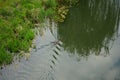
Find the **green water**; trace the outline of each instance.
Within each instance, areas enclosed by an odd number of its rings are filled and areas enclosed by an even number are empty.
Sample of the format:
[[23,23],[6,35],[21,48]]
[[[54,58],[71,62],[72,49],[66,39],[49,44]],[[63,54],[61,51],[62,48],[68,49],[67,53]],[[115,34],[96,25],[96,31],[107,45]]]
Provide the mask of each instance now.
[[71,7],[68,15],[64,23],[57,23],[46,21],[45,24],[46,27],[43,30],[36,38],[34,42],[35,46],[36,44],[36,49],[32,49],[31,53],[31,57],[26,62],[24,58],[22,58],[19,63],[19,61],[14,62],[12,65],[8,66],[4,69],[0,70],[0,80],[120,80],[120,27],[120,1],[118,0],[80,0],[79,4],[76,5],[78,6]]
[[58,29],[58,33],[61,40],[64,44],[64,48],[70,52],[73,53],[76,51],[79,55],[83,56],[87,56],[91,53],[96,53],[94,54],[99,55],[101,51],[102,48],[105,49],[106,53],[108,53],[111,46],[109,45],[110,41],[113,41],[117,35],[118,34],[119,20],[118,18],[119,14],[119,10],[118,6],[114,6],[110,1],[101,0],[97,1],[96,0],[92,0],[90,1],[94,1],[95,4],[88,2],[91,0],[87,0],[85,1],[81,0],[79,5],[70,9],[70,12],[67,19],[66,19],[64,23],[60,24]]

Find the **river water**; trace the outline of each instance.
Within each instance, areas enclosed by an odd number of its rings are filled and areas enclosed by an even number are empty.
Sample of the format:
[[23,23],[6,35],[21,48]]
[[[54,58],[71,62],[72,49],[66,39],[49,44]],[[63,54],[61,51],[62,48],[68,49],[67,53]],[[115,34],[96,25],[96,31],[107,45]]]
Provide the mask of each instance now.
[[80,0],[79,4],[76,5],[78,6],[71,7],[68,15],[63,23],[59,23],[51,22],[47,20],[45,23],[45,28],[43,28],[41,32],[36,37],[33,43],[34,44],[36,45],[36,49],[32,49],[30,53],[31,54],[30,58],[26,61],[23,57],[20,61],[16,61],[10,65],[5,67],[5,68],[0,70],[0,80],[120,80],[120,20],[119,22],[120,16],[120,1],[118,0]]

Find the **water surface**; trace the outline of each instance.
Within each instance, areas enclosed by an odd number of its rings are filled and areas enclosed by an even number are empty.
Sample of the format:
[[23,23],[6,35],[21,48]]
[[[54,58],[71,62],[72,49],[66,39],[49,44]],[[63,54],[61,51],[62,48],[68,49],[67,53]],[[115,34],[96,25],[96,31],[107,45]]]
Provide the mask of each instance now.
[[27,62],[23,57],[20,61],[17,61],[12,64],[1,70],[0,71],[0,80],[120,80],[120,27],[120,20],[119,22],[120,14],[120,1],[118,0],[80,0],[80,3],[76,6],[70,8],[70,11],[65,21],[65,22],[57,24],[57,23],[46,21],[45,25],[46,27],[42,30],[41,34],[36,37],[34,43],[35,45],[36,43],[36,49],[32,49],[31,53],[31,57],[30,57]]

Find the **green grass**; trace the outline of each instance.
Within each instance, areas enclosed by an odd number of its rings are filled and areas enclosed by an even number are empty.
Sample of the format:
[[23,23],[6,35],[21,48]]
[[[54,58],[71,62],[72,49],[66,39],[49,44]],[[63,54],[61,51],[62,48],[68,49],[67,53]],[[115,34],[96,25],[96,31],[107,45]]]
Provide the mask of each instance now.
[[[49,18],[54,18],[58,11],[57,9],[58,9],[60,5],[64,5],[61,3],[59,3],[60,0],[1,0],[0,3],[0,65],[7,64],[11,63],[12,60],[14,55],[11,54],[14,53],[18,53],[22,50],[23,51],[29,51],[27,50],[31,47],[32,41],[33,40],[35,35],[34,34],[33,30],[36,24],[40,24],[43,23],[46,17]],[[70,3],[72,1],[77,1],[75,0],[65,0],[65,2]],[[61,0],[62,1],[60,2],[64,2],[64,0]]]
[[26,53],[31,46],[33,40],[35,35],[34,34],[33,30],[35,26],[33,25],[41,23],[44,21],[45,17],[50,17],[55,14],[55,10],[56,6],[57,5],[55,0],[46,0],[46,2],[43,1],[45,0],[8,0],[4,1],[0,1],[0,65],[4,65],[9,64],[11,63],[14,55],[11,53],[16,53],[16,54],[20,52],[21,51],[26,51]]
[[10,53],[6,53],[6,51],[4,49],[0,48],[0,66],[4,64],[10,64],[12,61],[12,55]]

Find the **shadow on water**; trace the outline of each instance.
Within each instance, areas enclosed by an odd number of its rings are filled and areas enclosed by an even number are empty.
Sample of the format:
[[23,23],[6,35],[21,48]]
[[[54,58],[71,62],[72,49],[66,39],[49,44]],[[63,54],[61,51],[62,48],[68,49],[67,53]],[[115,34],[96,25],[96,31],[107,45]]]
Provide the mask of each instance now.
[[109,50],[111,46],[110,43],[110,41],[114,41],[115,37],[117,37],[119,24],[120,10],[119,4],[120,2],[119,0],[80,0],[80,4],[77,6],[71,8],[68,16],[64,23],[60,23],[59,25],[58,32],[58,36],[63,43],[65,50],[69,51],[67,52],[75,53],[75,52],[79,54],[81,56],[87,56],[92,53],[94,53],[98,56],[103,49],[104,53],[109,53]]
[[[118,25],[120,26],[120,0],[80,0],[80,4],[74,7],[71,7],[70,10],[69,14],[66,19],[64,23],[59,23],[57,28],[57,24],[53,22],[49,23],[50,22],[46,20],[45,25],[46,26],[42,31],[40,34],[38,31],[38,37],[37,35],[34,44],[36,45],[35,49],[32,49],[30,58],[26,61],[24,58],[12,64],[4,69],[0,70],[0,80],[120,80],[120,53],[119,55],[120,49],[119,50],[120,44],[120,39],[118,29],[120,32],[120,28],[119,29]],[[106,57],[101,56],[100,55],[103,51],[104,54],[112,53],[114,53]],[[87,55],[88,56],[90,57],[86,60],[84,59]],[[80,58],[81,56],[85,56],[82,60]],[[69,56],[70,53],[73,53],[73,55]],[[76,52],[78,54],[74,56],[73,56]],[[80,60],[76,60],[76,58],[79,58]],[[95,54],[96,55],[91,55],[91,54]]]

